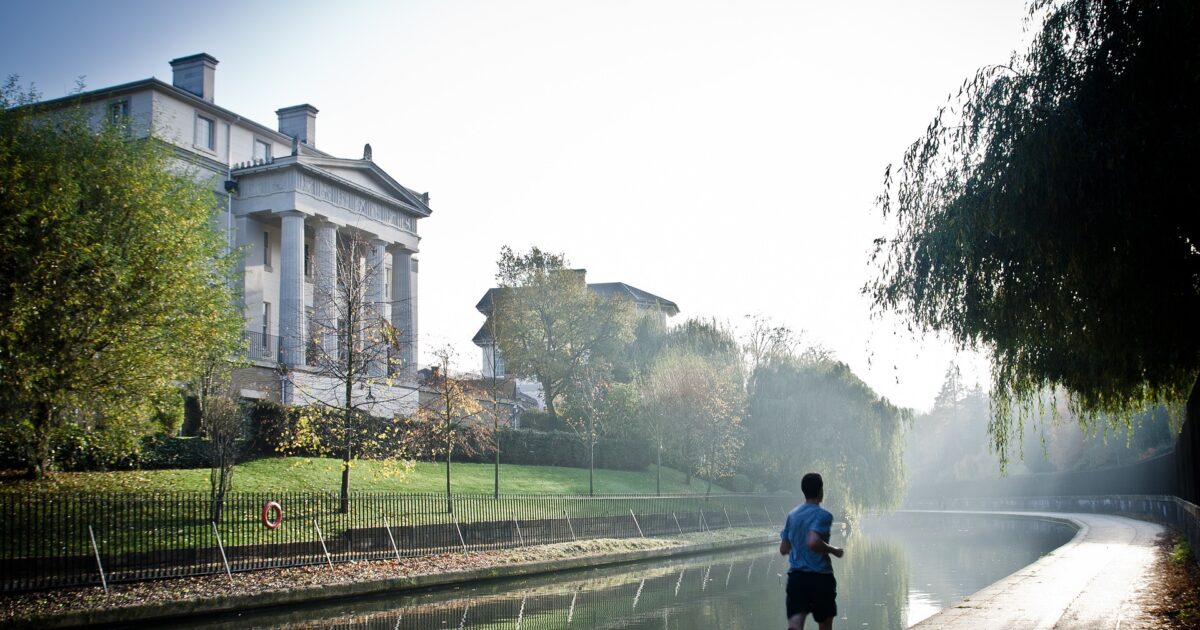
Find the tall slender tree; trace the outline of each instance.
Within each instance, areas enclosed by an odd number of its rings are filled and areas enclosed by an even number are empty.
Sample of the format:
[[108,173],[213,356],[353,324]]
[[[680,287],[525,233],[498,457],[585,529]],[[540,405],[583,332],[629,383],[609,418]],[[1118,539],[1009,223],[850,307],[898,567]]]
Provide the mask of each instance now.
[[355,459],[373,459],[397,464],[412,457],[411,445],[397,424],[384,421],[397,408],[405,404],[416,405],[417,391],[396,386],[400,379],[399,350],[410,342],[385,318],[384,305],[376,300],[386,276],[382,261],[368,255],[371,244],[359,233],[349,230],[335,242],[335,266],[331,269],[317,268],[314,273],[315,297],[314,312],[322,314],[311,319],[311,338],[308,344],[309,368],[314,378],[292,379],[300,401],[309,403],[300,412],[300,422],[292,436],[292,448],[341,459],[340,504],[342,512],[348,510],[351,470]]

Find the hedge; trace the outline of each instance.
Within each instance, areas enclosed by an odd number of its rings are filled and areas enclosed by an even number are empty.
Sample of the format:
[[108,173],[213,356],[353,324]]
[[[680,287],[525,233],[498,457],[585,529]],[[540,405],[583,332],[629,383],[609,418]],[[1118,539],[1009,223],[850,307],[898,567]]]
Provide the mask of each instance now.
[[[501,463],[521,465],[538,465],[588,468],[588,455],[586,445],[571,431],[540,431],[527,429],[501,428],[500,433]],[[649,445],[643,440],[628,439],[614,436],[601,439],[596,447],[596,468],[623,470],[645,470],[652,461]],[[457,461],[488,463],[494,461],[494,455],[491,451],[466,457],[456,457]]]

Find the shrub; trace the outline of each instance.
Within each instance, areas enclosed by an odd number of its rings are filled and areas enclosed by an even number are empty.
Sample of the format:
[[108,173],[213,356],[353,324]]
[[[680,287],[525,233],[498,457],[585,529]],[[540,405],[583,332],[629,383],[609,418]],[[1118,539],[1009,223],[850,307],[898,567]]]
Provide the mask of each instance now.
[[521,413],[519,421],[521,429],[525,429],[537,431],[565,431],[569,429],[561,418],[542,411],[534,410],[526,410]]
[[[583,468],[588,467],[588,455],[585,445],[570,431],[540,431],[523,428],[501,428],[499,434],[502,464],[557,466]],[[596,448],[596,468],[623,470],[644,470],[651,461],[651,452],[647,443],[641,440],[614,437],[601,439]],[[494,461],[494,451],[484,450],[469,456],[456,456],[456,461],[487,463]]]
[[207,446],[203,439],[195,437],[175,437],[161,434],[146,438],[143,445],[140,461],[140,468],[149,470],[158,469],[172,469],[205,468],[209,466]]
[[295,416],[288,408],[280,404],[264,400],[257,400],[247,406],[249,421],[249,450],[252,454],[271,456],[283,452],[285,445],[288,444]]

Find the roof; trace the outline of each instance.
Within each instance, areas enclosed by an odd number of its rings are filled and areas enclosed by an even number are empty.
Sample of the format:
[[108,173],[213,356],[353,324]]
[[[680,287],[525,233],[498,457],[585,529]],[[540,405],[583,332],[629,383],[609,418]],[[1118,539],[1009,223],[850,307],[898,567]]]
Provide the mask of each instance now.
[[472,339],[473,343],[478,346],[489,346],[494,344],[494,339],[490,327],[486,321],[485,323],[475,335]]
[[631,299],[638,306],[659,308],[669,316],[675,316],[681,311],[674,302],[621,282],[612,283],[602,283],[588,284],[589,289],[601,295],[609,296],[616,295],[623,295]]
[[[645,308],[657,308],[672,317],[679,314],[680,310],[676,303],[622,282],[614,282],[612,283],[595,283],[586,285],[589,289],[600,295],[610,297],[616,295],[627,297],[640,307]],[[490,314],[495,295],[503,289],[497,288],[490,288],[474,307],[485,316]],[[481,336],[477,332],[476,339]]]

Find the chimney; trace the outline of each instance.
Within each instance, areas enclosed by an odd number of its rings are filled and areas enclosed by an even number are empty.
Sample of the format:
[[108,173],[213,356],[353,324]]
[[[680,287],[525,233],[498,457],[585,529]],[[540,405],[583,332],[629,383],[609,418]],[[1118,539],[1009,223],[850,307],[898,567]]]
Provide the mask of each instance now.
[[170,62],[173,70],[173,85],[191,93],[209,102],[214,102],[215,68],[219,61],[206,53],[202,53],[175,59]]
[[279,132],[297,139],[302,143],[315,148],[315,120],[318,109],[308,104],[303,104],[277,110]]

